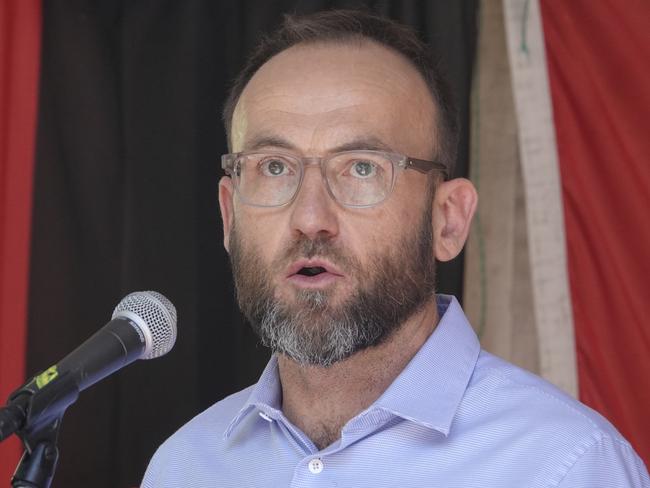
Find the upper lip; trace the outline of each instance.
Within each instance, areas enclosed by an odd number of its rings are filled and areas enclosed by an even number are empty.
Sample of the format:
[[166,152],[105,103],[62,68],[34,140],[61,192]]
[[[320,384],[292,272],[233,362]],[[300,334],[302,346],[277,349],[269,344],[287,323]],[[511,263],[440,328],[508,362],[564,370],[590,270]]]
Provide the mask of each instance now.
[[299,272],[302,268],[317,267],[322,267],[329,273],[340,276],[343,276],[343,274],[335,265],[328,261],[323,259],[317,258],[310,259],[301,259],[292,263],[287,270],[287,277],[291,276]]

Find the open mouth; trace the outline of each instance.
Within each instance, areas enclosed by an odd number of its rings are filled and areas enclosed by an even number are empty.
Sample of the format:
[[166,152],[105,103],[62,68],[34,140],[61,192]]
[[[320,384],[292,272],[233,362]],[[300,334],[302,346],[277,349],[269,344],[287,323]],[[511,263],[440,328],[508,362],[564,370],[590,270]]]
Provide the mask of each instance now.
[[327,272],[327,270],[323,267],[319,266],[315,266],[313,267],[304,267],[300,268],[296,274],[298,274],[304,276],[311,277],[319,275],[319,274]]
[[310,288],[314,287],[319,288],[330,285],[345,276],[337,268],[334,264],[326,260],[320,259],[302,259],[289,266],[286,276],[289,281],[297,286]]

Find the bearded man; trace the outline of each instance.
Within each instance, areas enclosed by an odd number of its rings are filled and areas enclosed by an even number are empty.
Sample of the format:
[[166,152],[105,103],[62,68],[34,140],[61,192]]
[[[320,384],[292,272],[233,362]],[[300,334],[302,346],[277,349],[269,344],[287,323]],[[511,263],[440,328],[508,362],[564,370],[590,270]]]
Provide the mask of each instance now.
[[224,113],[231,152],[221,158],[226,175],[218,185],[226,248],[230,254],[239,305],[263,343],[276,352],[256,385],[222,400],[184,426],[158,449],[145,475],[143,487],[281,487],[288,486],[403,487],[650,487],[647,471],[631,447],[605,419],[537,377],[480,350],[477,338],[454,297],[434,294],[435,259],[446,261],[460,254],[477,204],[476,188],[466,179],[448,179],[454,159],[458,128],[446,84],[427,57],[427,49],[408,28],[365,12],[331,11],[304,17],[289,17],[277,32],[261,44],[235,83]]

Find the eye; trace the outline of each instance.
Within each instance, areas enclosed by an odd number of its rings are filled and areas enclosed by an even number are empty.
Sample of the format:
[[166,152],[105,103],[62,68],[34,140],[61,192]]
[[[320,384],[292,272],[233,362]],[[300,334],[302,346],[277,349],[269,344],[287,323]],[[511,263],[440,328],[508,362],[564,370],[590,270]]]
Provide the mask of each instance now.
[[291,170],[290,166],[287,162],[277,158],[269,158],[269,159],[262,161],[259,166],[261,171],[263,175],[275,177],[276,176],[285,176],[291,174]]
[[359,178],[368,178],[376,176],[377,170],[377,166],[373,162],[365,160],[358,160],[353,162],[351,166],[349,171],[352,176]]

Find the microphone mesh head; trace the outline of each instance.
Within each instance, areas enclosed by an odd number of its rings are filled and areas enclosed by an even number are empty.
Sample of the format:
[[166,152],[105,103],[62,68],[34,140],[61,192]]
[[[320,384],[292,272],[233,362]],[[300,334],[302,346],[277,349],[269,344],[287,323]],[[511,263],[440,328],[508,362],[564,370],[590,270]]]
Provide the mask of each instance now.
[[148,329],[152,340],[151,349],[140,358],[143,359],[152,359],[166,354],[173,346],[176,340],[177,332],[177,314],[174,305],[163,295],[154,291],[142,291],[131,293],[122,299],[113,312],[112,319],[116,318],[122,312],[126,311],[138,316]]

